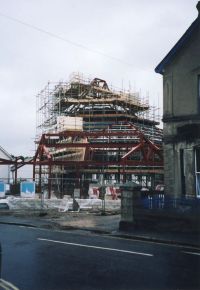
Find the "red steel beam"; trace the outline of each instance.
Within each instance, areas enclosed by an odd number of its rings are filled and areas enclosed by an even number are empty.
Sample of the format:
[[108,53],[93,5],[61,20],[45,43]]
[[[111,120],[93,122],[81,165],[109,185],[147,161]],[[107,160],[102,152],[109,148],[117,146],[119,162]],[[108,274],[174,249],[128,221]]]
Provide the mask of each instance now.
[[135,146],[139,145],[137,141],[137,143],[126,143],[128,142],[120,143],[116,143],[112,142],[114,143],[75,143],[57,144],[53,145],[49,144],[44,145],[49,148],[103,148],[101,149],[108,148],[132,148],[134,144]]
[[127,159],[132,153],[137,151],[143,147],[143,145],[144,144],[140,143],[139,144],[132,148],[132,149],[120,158],[123,160],[127,160]]
[[45,154],[46,155],[48,159],[52,159],[52,156],[49,151],[46,145],[42,145],[42,149]]
[[14,165],[16,161],[12,160],[8,160],[3,158],[0,158],[0,165]]
[[45,138],[48,137],[85,137],[89,138],[90,137],[94,138],[103,137],[109,137],[114,136],[112,137],[123,136],[138,136],[138,132],[135,130],[132,130],[128,131],[111,131],[113,132],[103,131],[92,132],[86,131],[68,131],[57,133],[47,133],[43,135]]
[[[124,161],[119,162],[115,161],[110,161],[101,162],[90,160],[79,161],[63,160],[51,160],[51,164],[51,165],[64,166],[107,166],[124,166]],[[154,167],[160,166],[158,167],[163,166],[163,162],[161,161],[148,161],[144,162],[142,159],[142,161],[132,160],[127,160],[125,164],[125,165],[130,166],[156,166]],[[33,163],[36,165],[49,165],[50,163],[48,160],[43,160],[45,161],[37,161]]]

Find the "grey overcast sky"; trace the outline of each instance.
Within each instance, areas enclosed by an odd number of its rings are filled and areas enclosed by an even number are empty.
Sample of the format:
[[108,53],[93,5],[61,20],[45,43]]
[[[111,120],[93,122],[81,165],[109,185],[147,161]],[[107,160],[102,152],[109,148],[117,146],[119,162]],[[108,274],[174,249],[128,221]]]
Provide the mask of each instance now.
[[[168,52],[197,16],[196,0],[106,0],[0,0],[0,114],[1,132],[0,145],[10,153],[14,155],[23,155],[30,156],[34,155],[35,120],[36,113],[35,102],[36,94],[50,81],[67,80],[71,72],[80,72],[87,76],[103,78],[114,86],[119,87],[123,86],[128,89],[129,85],[137,91],[141,91],[144,97],[148,91],[151,104],[158,105],[162,106],[162,77],[153,71],[156,66]],[[87,50],[29,27],[34,26],[70,41],[88,48]],[[98,51],[110,56],[121,60],[121,62],[94,52]],[[17,19],[31,26],[27,26],[8,17]]]

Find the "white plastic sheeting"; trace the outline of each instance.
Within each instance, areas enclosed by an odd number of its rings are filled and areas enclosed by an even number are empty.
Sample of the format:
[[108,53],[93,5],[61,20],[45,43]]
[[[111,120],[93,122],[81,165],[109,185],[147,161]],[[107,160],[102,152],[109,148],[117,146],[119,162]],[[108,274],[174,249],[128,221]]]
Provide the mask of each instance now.
[[[61,212],[65,212],[69,210],[72,210],[73,200],[73,199],[68,197],[61,199],[45,199],[42,201],[41,199],[21,198],[11,196],[6,198],[6,200],[11,210],[12,209],[41,209],[42,207],[48,209],[57,209]],[[98,199],[76,199],[76,200],[79,204],[80,210],[97,210],[102,208],[102,200]],[[119,210],[121,206],[121,200],[106,200],[105,203],[105,209],[110,211],[115,210]]]

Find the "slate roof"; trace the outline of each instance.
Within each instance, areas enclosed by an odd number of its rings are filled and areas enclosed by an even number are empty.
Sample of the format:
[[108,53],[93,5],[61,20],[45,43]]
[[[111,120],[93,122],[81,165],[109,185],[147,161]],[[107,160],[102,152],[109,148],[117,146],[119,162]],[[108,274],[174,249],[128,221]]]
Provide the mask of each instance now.
[[[163,74],[163,71],[166,66],[171,63],[171,62],[177,54],[184,46],[190,39],[193,33],[194,33],[198,26],[200,22],[200,13],[199,15],[196,19],[186,31],[183,35],[169,52],[164,58],[157,66],[155,69],[155,72],[158,73]],[[200,0],[197,5],[197,8],[199,11],[200,7]]]

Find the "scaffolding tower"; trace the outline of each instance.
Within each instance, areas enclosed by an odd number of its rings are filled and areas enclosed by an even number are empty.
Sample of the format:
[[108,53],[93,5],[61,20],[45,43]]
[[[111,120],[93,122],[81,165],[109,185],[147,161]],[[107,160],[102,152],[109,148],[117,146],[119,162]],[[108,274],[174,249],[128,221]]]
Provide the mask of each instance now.
[[34,178],[37,182],[40,191],[43,178],[48,180],[48,186],[49,196],[52,189],[55,193],[70,194],[70,188],[81,188],[81,195],[85,197],[87,193],[88,183],[95,179],[106,182],[118,183],[135,180],[133,181],[140,183],[144,182],[153,186],[163,180],[162,131],[158,126],[159,125],[158,114],[155,113],[157,109],[150,107],[148,100],[142,100],[139,94],[123,90],[117,90],[108,86],[107,81],[97,78],[90,80],[85,78],[79,74],[73,74],[68,82],[48,83],[46,87],[37,95],[37,119],[36,142],[37,148],[34,161],[41,164],[34,167]]

